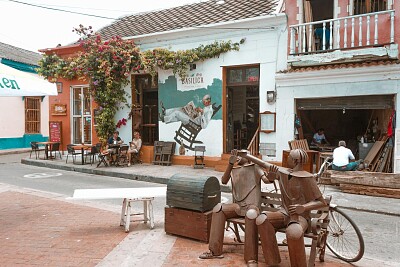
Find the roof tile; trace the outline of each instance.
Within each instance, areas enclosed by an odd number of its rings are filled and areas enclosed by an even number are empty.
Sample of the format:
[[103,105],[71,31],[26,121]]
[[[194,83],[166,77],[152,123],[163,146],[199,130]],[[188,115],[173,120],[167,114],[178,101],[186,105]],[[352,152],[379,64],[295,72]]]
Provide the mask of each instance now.
[[109,39],[114,36],[118,35],[122,37],[136,36],[185,28],[230,21],[251,18],[272,14],[276,8],[279,0],[225,0],[223,4],[217,4],[217,0],[212,0],[204,2],[189,4],[172,8],[130,15],[123,17],[111,24],[103,28],[98,31],[104,39]]

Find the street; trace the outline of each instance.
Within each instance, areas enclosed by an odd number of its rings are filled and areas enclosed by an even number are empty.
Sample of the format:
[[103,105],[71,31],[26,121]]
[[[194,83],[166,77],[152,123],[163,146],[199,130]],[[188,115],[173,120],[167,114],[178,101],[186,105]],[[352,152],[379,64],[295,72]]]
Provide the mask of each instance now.
[[[67,198],[72,196],[75,189],[100,188],[125,187],[132,187],[136,188],[145,187],[158,187],[163,185],[158,184],[142,182],[119,178],[87,174],[25,165],[19,163],[21,157],[26,157],[26,153],[17,155],[4,155],[0,156],[0,164],[1,168],[0,179],[0,183],[25,188],[49,192],[61,195]],[[386,266],[396,266],[400,261],[400,217],[396,216],[376,214],[377,213],[354,211],[355,210],[342,209],[356,222],[363,235],[365,243],[365,253],[363,259],[355,264],[357,266],[370,266],[363,263],[367,260],[377,260],[386,264]],[[154,212],[156,225],[163,225],[164,210],[165,204],[165,197],[157,197],[154,202]],[[120,212],[121,200],[93,200],[90,202],[102,203],[112,211]],[[230,198],[229,194],[222,193],[224,197]],[[327,254],[332,255],[331,251],[327,250]],[[73,200],[78,203],[80,200]]]

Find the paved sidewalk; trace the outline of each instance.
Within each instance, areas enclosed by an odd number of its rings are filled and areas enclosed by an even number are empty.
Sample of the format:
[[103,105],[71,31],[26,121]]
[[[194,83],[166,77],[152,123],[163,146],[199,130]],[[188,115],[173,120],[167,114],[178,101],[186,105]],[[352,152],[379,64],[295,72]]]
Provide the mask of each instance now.
[[[125,233],[122,227],[118,226],[120,217],[120,206],[102,204],[86,201],[75,202],[66,198],[66,196],[0,184],[0,241],[0,247],[2,251],[0,266],[85,266],[113,267],[118,266],[162,266],[166,267],[209,266],[246,266],[243,259],[243,246],[224,246],[224,259],[204,260],[198,259],[199,255],[208,249],[208,244],[190,239],[165,234],[164,229],[163,216],[155,217],[155,229],[151,230],[145,223],[131,223],[130,233]],[[315,267],[358,267],[395,266],[394,264],[365,258],[354,264],[348,264],[336,258],[328,251],[325,257],[325,262],[316,261]],[[286,248],[280,247],[282,261],[279,266],[284,267],[289,266],[289,256]],[[259,262],[260,267],[266,266],[260,247]],[[225,233],[226,240],[232,237],[232,233]]]
[[[172,266],[245,266],[243,258],[243,248],[235,246],[224,246],[224,259],[201,260],[197,257],[209,248],[207,244],[190,239],[164,234],[164,214],[155,214],[155,229],[151,230],[144,223],[132,223],[128,234],[119,225],[121,207],[117,205],[110,205],[87,201],[73,201],[68,196],[0,184],[0,247],[2,251],[0,266],[105,266]],[[61,160],[48,161],[31,159],[22,159],[23,163],[38,166],[106,175],[144,181],[167,183],[170,176],[178,173],[190,176],[211,175],[220,178],[222,174],[211,169],[196,170],[188,166],[158,166],[143,164],[126,167],[102,167],[98,168],[88,165],[74,165]],[[382,213],[392,213],[400,216],[399,201],[392,199],[344,194],[332,187],[327,187],[325,192],[334,195],[335,202],[344,207]],[[324,262],[316,261],[315,267],[330,266],[357,266],[361,267],[396,266],[392,263],[365,258],[354,264],[348,264],[334,257],[328,250]],[[289,266],[287,248],[280,247],[282,262],[279,266],[284,267]],[[259,267],[266,266],[260,248]],[[228,232],[224,234],[228,239],[232,237],[232,233]],[[229,185],[223,188],[229,192]],[[392,208],[387,210],[388,202]]]

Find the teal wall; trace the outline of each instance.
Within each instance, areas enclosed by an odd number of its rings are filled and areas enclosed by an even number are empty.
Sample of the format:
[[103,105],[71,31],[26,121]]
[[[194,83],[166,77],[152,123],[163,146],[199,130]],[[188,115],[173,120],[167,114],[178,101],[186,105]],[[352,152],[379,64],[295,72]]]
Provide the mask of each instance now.
[[[207,94],[211,95],[211,103],[216,103],[216,106],[222,104],[222,80],[214,78],[212,84],[207,86],[207,88],[199,88],[194,90],[182,91],[177,91],[177,79],[173,76],[169,76],[167,80],[163,83],[159,83],[159,90],[158,92],[160,101],[163,101],[164,106],[166,109],[178,107],[182,107],[191,101],[193,101],[197,108],[197,106],[203,107],[202,100],[203,96]],[[219,110],[212,119],[215,120],[222,120],[222,112],[223,111]]]
[[40,142],[47,141],[49,137],[45,137],[41,134],[26,134],[21,137],[9,138],[0,138],[0,150],[4,149],[23,148],[30,148],[30,142],[35,141]]

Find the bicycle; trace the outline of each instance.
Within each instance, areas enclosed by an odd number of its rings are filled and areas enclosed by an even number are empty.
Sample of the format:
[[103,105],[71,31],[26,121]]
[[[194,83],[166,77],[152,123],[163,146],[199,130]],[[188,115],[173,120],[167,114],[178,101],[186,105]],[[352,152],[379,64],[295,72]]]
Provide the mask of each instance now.
[[[330,203],[329,206],[329,216],[330,220],[328,225],[327,232],[326,245],[333,254],[340,259],[347,262],[354,262],[358,261],[363,257],[365,249],[364,241],[361,233],[358,227],[352,219],[344,212],[334,204]],[[327,157],[315,177],[319,180],[323,173],[332,163],[332,158]]]

